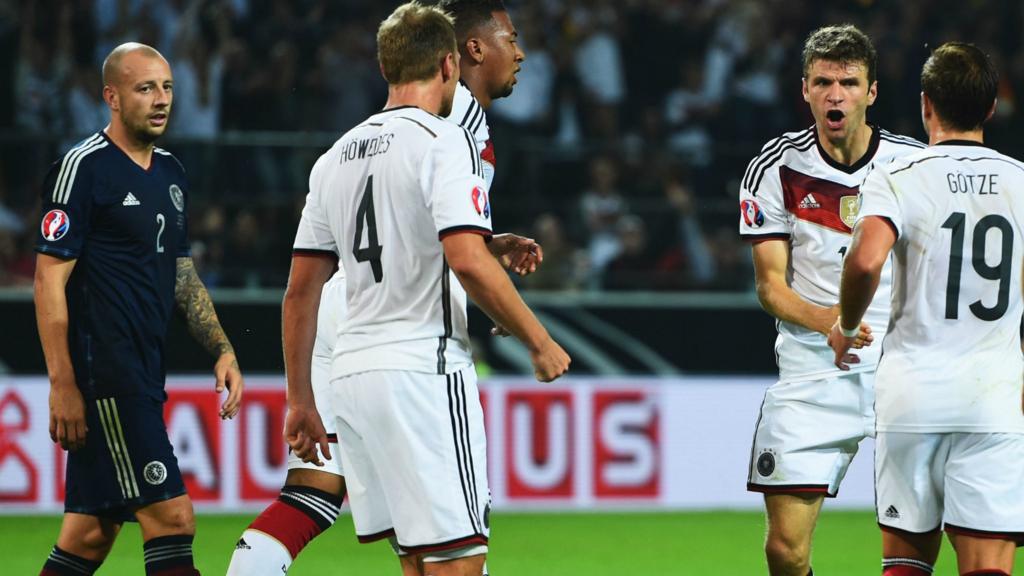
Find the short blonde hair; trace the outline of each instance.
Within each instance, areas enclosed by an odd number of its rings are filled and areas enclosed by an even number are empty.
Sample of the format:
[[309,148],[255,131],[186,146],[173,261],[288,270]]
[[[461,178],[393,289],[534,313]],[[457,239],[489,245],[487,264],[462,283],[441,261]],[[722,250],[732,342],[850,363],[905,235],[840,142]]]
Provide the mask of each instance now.
[[430,79],[438,73],[439,63],[447,54],[456,52],[457,48],[453,19],[445,12],[434,6],[425,6],[414,1],[399,6],[380,26],[377,33],[378,59],[384,77],[389,84],[395,85]]

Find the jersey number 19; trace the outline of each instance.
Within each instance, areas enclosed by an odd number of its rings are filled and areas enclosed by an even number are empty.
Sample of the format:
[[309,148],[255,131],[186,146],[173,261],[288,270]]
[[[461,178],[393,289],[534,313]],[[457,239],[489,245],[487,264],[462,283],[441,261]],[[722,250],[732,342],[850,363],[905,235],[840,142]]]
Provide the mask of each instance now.
[[[982,218],[974,227],[971,260],[975,272],[986,280],[999,280],[998,299],[993,307],[986,307],[979,298],[968,307],[977,318],[986,321],[993,321],[1002,317],[1008,309],[1013,252],[1013,232],[1011,224],[1002,216],[997,214],[991,214]],[[947,281],[945,312],[945,319],[958,319],[960,286],[962,271],[966,215],[960,211],[950,215],[942,225],[942,228],[951,230],[950,260]],[[991,229],[999,229],[1001,239],[1001,252],[999,262],[990,266],[985,260],[987,235]]]

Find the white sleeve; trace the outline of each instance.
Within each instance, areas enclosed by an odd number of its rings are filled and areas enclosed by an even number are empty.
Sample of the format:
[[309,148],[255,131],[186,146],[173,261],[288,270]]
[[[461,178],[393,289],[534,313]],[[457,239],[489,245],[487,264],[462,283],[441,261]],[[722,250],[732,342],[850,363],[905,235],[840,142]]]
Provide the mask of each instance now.
[[480,155],[473,139],[469,132],[462,128],[447,130],[434,141],[425,159],[424,174],[424,192],[439,238],[455,233],[468,232],[491,236],[491,210]]
[[[739,195],[740,216],[739,221],[739,232],[742,239],[754,242],[775,238],[788,240],[792,231],[792,222],[786,210],[781,183],[777,170],[769,168],[754,192],[741,184]],[[752,164],[759,159],[755,158]]]
[[322,173],[327,155],[325,154],[316,163],[311,171],[309,181],[309,189],[303,209],[293,245],[293,251],[302,252],[329,252],[339,255],[336,243],[328,223],[325,210],[321,205]]
[[903,223],[902,210],[894,183],[887,170],[876,166],[867,177],[860,188],[860,203],[858,215],[858,222],[867,216],[877,216],[885,218],[890,221],[896,230],[898,236],[902,236]]

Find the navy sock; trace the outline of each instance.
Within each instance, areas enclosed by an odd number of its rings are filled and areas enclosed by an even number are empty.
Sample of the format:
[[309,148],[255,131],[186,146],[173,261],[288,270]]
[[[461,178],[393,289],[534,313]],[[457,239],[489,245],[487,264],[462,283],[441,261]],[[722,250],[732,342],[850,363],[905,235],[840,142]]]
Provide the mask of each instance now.
[[145,568],[147,576],[187,574],[195,574],[192,551],[193,535],[171,535],[154,538],[144,543]]
[[40,576],[92,576],[100,566],[102,562],[94,561],[75,555],[61,549],[55,545],[52,550],[41,571]]

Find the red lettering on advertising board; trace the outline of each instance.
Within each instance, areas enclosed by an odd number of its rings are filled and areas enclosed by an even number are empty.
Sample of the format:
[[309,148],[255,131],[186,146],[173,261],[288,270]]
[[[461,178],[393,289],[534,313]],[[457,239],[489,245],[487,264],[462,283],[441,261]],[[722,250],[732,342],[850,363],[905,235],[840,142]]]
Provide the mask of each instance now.
[[240,496],[242,500],[267,500],[275,498],[278,494],[287,474],[287,446],[282,435],[286,410],[286,396],[284,390],[256,390],[247,392],[241,414],[239,442],[241,446],[239,463],[241,474]]
[[3,472],[4,481],[0,483],[0,503],[13,502],[32,502],[37,499],[39,491],[38,471],[35,465],[18,442],[31,428],[30,412],[26,403],[14,390],[7,392],[0,401],[0,468]]
[[505,422],[505,460],[507,490],[509,499],[557,498],[569,498],[573,495],[574,477],[573,447],[574,443],[573,398],[569,391],[529,391],[510,391],[506,399]]
[[659,496],[660,482],[660,453],[657,406],[650,394],[632,389],[631,391],[604,391],[594,392],[593,409],[594,468],[593,472],[595,496],[599,498],[653,498]]
[[170,440],[189,495],[196,502],[219,502],[223,488],[219,471],[222,455],[219,409],[220,398],[212,390],[212,386],[210,391],[168,389],[169,397],[164,407],[164,416]]

